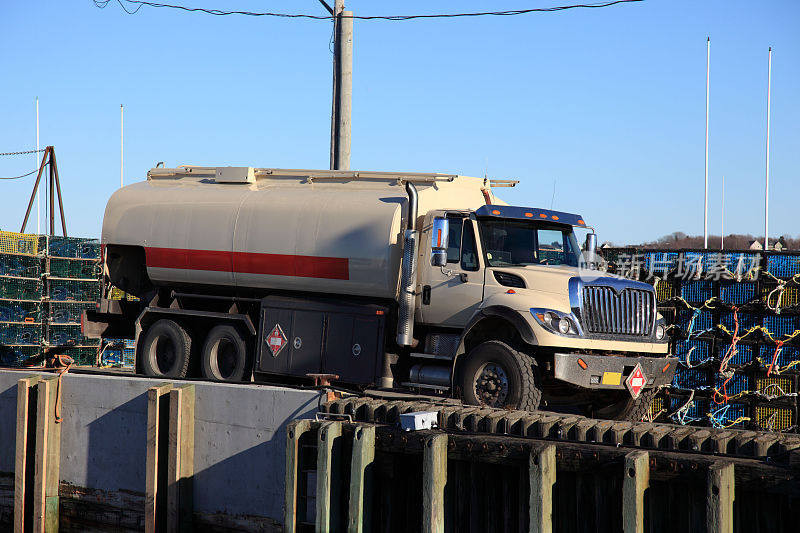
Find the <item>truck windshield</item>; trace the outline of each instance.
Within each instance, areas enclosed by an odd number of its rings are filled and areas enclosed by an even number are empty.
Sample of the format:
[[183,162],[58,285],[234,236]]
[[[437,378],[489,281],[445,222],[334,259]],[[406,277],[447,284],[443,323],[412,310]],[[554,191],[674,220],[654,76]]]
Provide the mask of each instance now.
[[557,224],[546,224],[514,220],[492,218],[480,220],[480,228],[487,264],[492,267],[515,266],[522,266],[535,264],[579,266],[580,250],[571,227]]

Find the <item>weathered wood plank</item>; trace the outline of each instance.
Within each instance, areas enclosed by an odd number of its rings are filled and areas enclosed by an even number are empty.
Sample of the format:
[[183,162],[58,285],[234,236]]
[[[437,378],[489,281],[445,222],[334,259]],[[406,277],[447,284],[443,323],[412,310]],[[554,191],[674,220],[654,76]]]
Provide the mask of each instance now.
[[446,434],[439,433],[431,436],[425,440],[423,455],[423,504],[422,531],[428,533],[444,533],[444,489],[447,479],[447,448],[448,438]]
[[649,454],[645,451],[635,451],[626,455],[624,461],[623,494],[623,533],[644,533],[644,491],[649,488]]
[[348,516],[348,533],[361,533],[370,531],[372,502],[371,495],[373,491],[372,480],[372,469],[374,465],[375,451],[375,426],[364,426],[356,428],[353,437],[353,443],[350,476],[349,509]]
[[531,533],[550,533],[553,528],[553,488],[556,478],[556,445],[547,445],[537,449],[532,449],[529,458],[530,497],[529,502],[529,527]]
[[735,488],[734,467],[733,463],[720,461],[713,464],[708,468],[706,502],[706,520],[708,533],[732,533],[734,520],[733,511],[733,504],[735,496]]

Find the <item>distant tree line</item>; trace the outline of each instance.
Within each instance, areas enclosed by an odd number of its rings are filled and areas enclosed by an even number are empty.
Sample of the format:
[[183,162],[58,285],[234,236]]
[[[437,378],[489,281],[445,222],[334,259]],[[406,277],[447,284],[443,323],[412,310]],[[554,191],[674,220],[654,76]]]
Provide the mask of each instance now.
[[[677,231],[651,242],[646,242],[635,246],[645,248],[660,249],[703,248],[704,242],[703,236],[693,236]],[[755,241],[759,244],[754,245],[759,248],[763,246],[763,236],[759,237],[748,234],[732,234],[724,237],[724,249],[749,250]],[[786,235],[775,239],[769,238],[770,249],[774,249],[779,242],[778,249],[787,250],[800,250],[800,238],[793,238]],[[720,235],[709,235],[708,244],[709,249],[720,249],[721,239]]]

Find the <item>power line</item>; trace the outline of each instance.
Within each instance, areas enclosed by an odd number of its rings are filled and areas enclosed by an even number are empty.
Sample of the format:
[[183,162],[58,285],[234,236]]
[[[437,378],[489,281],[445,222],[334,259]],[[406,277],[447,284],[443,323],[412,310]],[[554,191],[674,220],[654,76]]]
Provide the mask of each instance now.
[[[640,2],[645,0],[611,0],[601,3],[579,4],[541,8],[533,8],[516,10],[458,13],[378,16],[352,16],[347,18],[366,20],[403,21],[419,19],[450,18],[488,16],[511,16],[527,14],[538,12],[553,12],[579,8],[602,8],[624,3]],[[216,9],[167,4],[141,0],[116,0],[127,14],[135,14],[143,6],[158,8],[168,8],[192,12],[200,12],[216,16],[241,15],[259,17],[263,16],[285,18],[296,18],[318,20],[333,20],[333,15],[324,15],[326,16],[306,14],[266,12],[238,11],[231,11]],[[105,8],[111,0],[93,0],[97,8]],[[124,3],[139,5],[135,10],[129,11]]]
[[0,177],[0,180],[13,180],[23,178],[33,174],[34,173],[38,172],[38,168],[30,172],[29,173],[18,176],[12,177]]
[[41,150],[34,150],[22,151],[12,152],[0,153],[0,156],[5,156],[20,155],[36,153],[42,152],[46,151],[43,149],[39,149]]

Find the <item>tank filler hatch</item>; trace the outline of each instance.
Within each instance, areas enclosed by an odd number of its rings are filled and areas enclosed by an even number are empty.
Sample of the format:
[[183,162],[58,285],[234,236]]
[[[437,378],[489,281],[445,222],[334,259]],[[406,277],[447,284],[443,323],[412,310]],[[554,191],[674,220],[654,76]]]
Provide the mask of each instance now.
[[216,182],[221,183],[255,183],[255,173],[253,167],[216,167],[215,178]]

